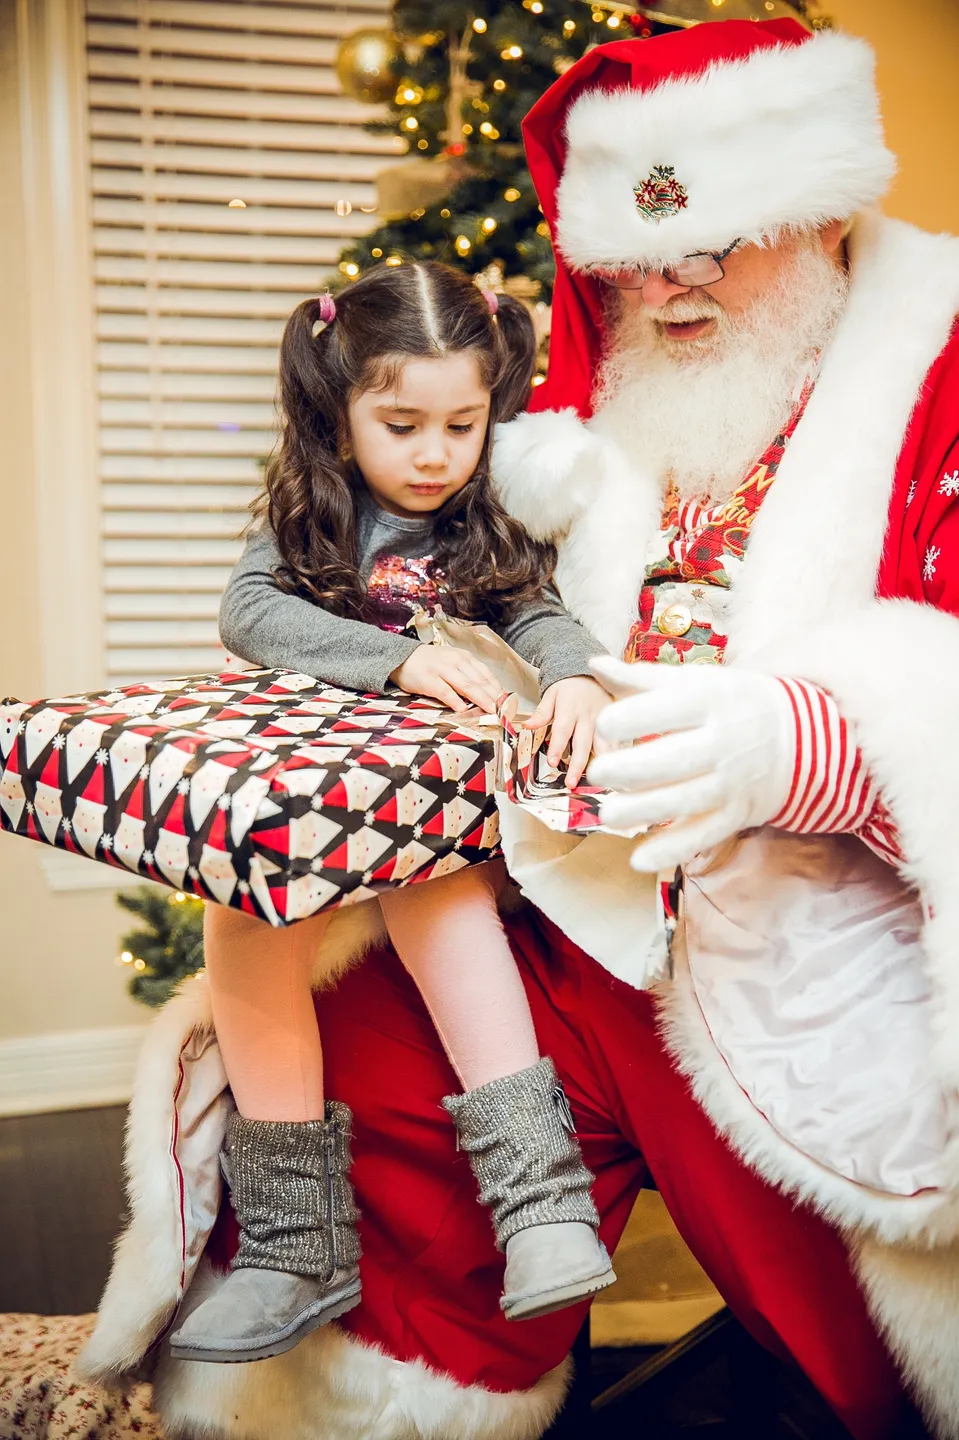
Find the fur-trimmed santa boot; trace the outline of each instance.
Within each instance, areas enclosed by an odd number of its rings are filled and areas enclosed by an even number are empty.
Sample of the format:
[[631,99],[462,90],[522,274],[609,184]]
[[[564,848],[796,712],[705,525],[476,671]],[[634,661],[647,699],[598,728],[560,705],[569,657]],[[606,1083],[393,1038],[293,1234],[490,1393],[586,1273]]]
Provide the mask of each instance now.
[[613,1283],[616,1277],[597,1233],[599,1218],[589,1190],[593,1177],[583,1163],[568,1103],[551,1058],[546,1057],[524,1070],[443,1100],[479,1185],[481,1203],[490,1206],[498,1249],[505,1250],[507,1261],[501,1306],[507,1319],[535,1318],[578,1302]]
[[325,1121],[281,1122],[249,1120],[234,1112],[229,1124],[225,1168],[241,1233],[231,1272],[216,1292],[191,1312],[169,1338],[173,1358],[221,1363],[253,1361],[288,1351],[309,1333],[360,1303],[358,1217],[349,1180],[351,1112],[345,1104],[328,1100]]

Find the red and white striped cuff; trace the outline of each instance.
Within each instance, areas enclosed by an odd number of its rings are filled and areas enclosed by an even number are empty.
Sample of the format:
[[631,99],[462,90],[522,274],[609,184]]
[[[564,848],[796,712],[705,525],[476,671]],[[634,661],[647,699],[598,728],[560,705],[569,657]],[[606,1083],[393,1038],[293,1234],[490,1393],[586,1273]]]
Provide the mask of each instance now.
[[851,727],[842,715],[832,696],[811,682],[777,677],[787,693],[796,725],[796,759],[787,803],[771,822],[774,826],[796,833],[854,833],[887,863],[896,864],[904,859],[896,826],[867,768]]

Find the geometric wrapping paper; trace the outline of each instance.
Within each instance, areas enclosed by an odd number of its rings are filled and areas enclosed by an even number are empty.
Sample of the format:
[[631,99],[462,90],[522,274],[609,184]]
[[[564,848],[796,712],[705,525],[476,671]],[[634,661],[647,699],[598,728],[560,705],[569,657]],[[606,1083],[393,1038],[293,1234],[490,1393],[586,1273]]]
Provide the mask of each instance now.
[[430,699],[403,694],[367,695],[318,683],[313,677],[277,670],[254,670],[165,681],[26,704],[9,699],[0,704],[0,822],[3,828],[246,912],[279,927],[328,908],[367,899],[381,889],[436,877],[499,854],[495,786],[496,731],[453,714]]
[[510,801],[533,815],[548,828],[556,832],[584,834],[604,828],[600,818],[600,799],[608,792],[597,787],[581,784],[569,789],[565,784],[568,754],[557,769],[549,763],[543,744],[548,732],[523,729],[517,717],[517,695],[501,696],[498,708],[500,728],[495,775],[496,789]]

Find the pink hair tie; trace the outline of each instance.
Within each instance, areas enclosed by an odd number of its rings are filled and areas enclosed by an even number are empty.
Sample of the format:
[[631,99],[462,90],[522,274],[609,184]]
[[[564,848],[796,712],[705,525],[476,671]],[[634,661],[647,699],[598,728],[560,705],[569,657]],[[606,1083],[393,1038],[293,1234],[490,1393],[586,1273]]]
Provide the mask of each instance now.
[[327,292],[318,297],[319,317],[312,327],[312,334],[315,339],[336,317],[336,306],[332,295]]
[[491,315],[495,317],[498,311],[499,302],[497,294],[491,290],[484,290],[482,293],[490,311]]

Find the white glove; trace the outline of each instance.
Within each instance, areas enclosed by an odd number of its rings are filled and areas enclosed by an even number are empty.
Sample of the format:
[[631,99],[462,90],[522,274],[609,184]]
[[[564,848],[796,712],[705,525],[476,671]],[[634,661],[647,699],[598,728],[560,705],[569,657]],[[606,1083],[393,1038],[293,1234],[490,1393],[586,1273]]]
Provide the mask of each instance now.
[[607,742],[644,742],[596,757],[589,769],[590,784],[633,793],[602,799],[601,820],[614,828],[654,827],[632,853],[632,868],[648,873],[669,870],[744,829],[766,824],[784,808],[791,788],[796,755],[795,721],[786,689],[774,678],[760,673],[711,665],[627,664],[604,657],[590,662],[594,674],[612,694],[623,697],[600,713],[595,731]]

